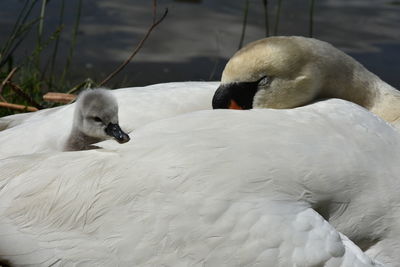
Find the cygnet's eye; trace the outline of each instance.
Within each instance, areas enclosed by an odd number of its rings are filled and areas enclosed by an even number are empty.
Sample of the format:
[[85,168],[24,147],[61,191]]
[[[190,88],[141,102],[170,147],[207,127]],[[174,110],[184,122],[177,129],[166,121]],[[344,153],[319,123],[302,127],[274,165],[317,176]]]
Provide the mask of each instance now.
[[100,123],[104,122],[100,119],[102,118],[100,118],[96,116],[97,117],[93,117],[93,120],[97,122],[102,122]]
[[265,86],[269,84],[271,80],[269,76],[265,76],[261,78],[258,82],[258,86]]

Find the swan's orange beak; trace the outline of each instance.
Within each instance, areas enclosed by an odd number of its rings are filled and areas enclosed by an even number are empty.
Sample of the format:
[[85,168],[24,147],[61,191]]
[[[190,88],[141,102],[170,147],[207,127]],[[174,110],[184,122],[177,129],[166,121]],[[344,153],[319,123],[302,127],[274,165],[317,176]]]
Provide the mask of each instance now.
[[229,109],[243,110],[243,108],[238,105],[235,100],[231,99],[230,102]]

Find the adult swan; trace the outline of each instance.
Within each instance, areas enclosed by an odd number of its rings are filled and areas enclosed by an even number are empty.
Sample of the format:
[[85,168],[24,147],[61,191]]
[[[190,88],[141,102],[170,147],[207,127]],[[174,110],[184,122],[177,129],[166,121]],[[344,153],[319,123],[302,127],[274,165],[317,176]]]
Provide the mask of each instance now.
[[332,98],[339,98],[359,104],[392,124],[400,129],[400,92],[386,83],[355,60],[326,42],[310,38],[300,37],[270,37],[249,44],[235,54],[228,62],[223,72],[220,86],[213,98],[213,108],[234,108],[238,109],[261,108],[293,108],[311,103],[319,99]]
[[[357,105],[341,100],[328,100],[299,108],[287,110],[258,109],[247,111],[218,110],[200,111],[154,122],[136,130],[134,140],[123,145],[110,141],[103,142],[105,149],[84,151],[25,155],[0,160],[0,258],[14,265],[59,266],[69,265],[96,266],[344,266],[380,266],[377,261],[390,266],[400,266],[400,179],[400,135],[388,124]],[[338,231],[344,234],[363,249],[364,253]]]

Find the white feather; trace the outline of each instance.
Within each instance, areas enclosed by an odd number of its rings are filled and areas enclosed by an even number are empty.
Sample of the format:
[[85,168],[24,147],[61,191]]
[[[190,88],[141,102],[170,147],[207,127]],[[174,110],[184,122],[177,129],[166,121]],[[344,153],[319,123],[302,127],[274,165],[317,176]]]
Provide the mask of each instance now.
[[[343,100],[330,100],[291,110],[265,110],[235,111],[229,110],[201,111],[151,123],[135,131],[132,141],[122,145],[105,140],[107,149],[73,152],[36,154],[0,159],[0,258],[8,259],[16,265],[53,266],[77,265],[88,266],[355,266],[381,266],[374,260],[390,259],[396,263],[388,266],[399,266],[398,241],[391,247],[384,247],[371,259],[338,231],[358,242],[371,239],[370,247],[388,240],[399,240],[398,211],[400,182],[397,178],[399,171],[400,136],[391,126],[362,108]],[[313,210],[322,210],[330,223]]]

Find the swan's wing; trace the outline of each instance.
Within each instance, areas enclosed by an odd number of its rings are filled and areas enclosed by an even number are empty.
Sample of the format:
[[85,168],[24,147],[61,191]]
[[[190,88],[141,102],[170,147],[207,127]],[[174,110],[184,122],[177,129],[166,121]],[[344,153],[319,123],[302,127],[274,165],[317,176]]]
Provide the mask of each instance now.
[[[83,229],[62,229],[62,221],[59,227],[54,229],[43,228],[33,222],[27,221],[17,224],[13,221],[2,218],[0,222],[0,259],[5,259],[17,266],[63,266],[67,264],[87,266],[235,266],[261,266],[265,267],[294,266],[362,267],[373,266],[382,266],[368,258],[360,249],[344,236],[339,233],[312,209],[301,207],[298,203],[286,204],[273,201],[254,206],[249,210],[242,209],[253,205],[237,203],[233,203],[228,211],[219,215],[218,220],[206,223],[199,217],[188,218],[184,213],[187,204],[170,207],[166,205],[157,207],[161,211],[178,209],[181,216],[174,214],[153,215],[149,224],[142,224],[138,229],[127,220],[115,224],[120,230],[110,229],[110,234],[105,238],[95,232],[89,233]],[[116,214],[119,221],[124,220]]]
[[[79,209],[78,213],[90,213],[90,206],[83,207],[73,206],[78,202],[70,203],[69,199],[63,199],[67,190],[72,190],[67,195],[77,199],[76,191],[58,179],[56,168],[68,170],[72,163],[66,164],[56,163],[57,167],[46,164],[45,161],[55,157],[51,154],[32,154],[19,157],[0,160],[2,171],[0,175],[0,261],[4,260],[14,266],[118,266],[118,256],[109,248],[105,239],[101,239],[96,233],[87,233],[94,229],[87,230],[84,225],[80,227],[70,227],[66,225],[76,224],[79,219],[65,210]],[[64,158],[61,152],[60,159],[72,160],[75,155],[70,155],[66,152]],[[108,225],[109,231],[112,231],[112,226]],[[97,202],[92,197],[92,203]],[[107,237],[113,239],[112,234]]]
[[[242,192],[240,188],[225,186],[226,190],[199,191],[199,177],[193,179],[195,183],[185,182],[185,188],[177,187],[178,191],[170,190],[156,181],[164,178],[148,176],[137,177],[131,169],[129,177],[113,170],[113,153],[92,151],[61,153],[52,155],[40,154],[8,159],[0,161],[0,259],[5,259],[16,265],[49,266],[62,266],[67,264],[113,266],[266,266],[339,266],[344,267],[379,266],[362,253],[354,244],[338,232],[316,212],[301,202],[270,200],[246,190]],[[169,170],[176,177],[171,179],[181,179],[186,170]],[[78,163],[87,167],[83,173],[72,166]],[[206,180],[211,186],[213,181]]]

